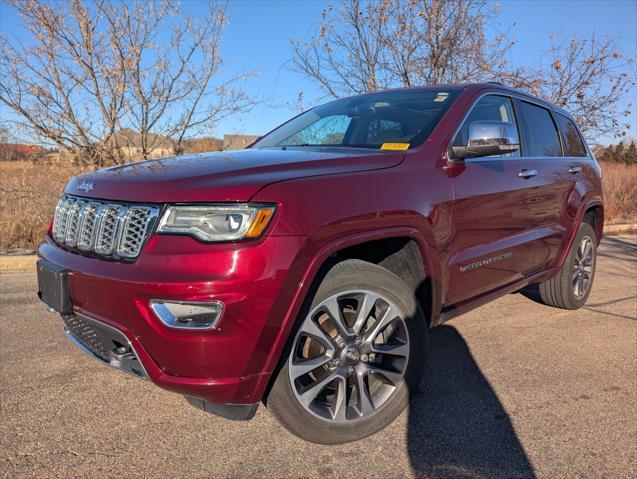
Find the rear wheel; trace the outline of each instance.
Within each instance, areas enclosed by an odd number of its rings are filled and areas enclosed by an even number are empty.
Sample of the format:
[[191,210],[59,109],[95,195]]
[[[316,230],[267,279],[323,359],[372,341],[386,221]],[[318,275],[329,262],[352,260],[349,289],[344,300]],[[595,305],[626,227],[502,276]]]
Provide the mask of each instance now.
[[292,341],[287,361],[280,371],[267,401],[268,407],[284,426],[296,435],[313,442],[325,444],[345,443],[366,437],[380,430],[393,421],[407,405],[411,391],[417,389],[422,373],[426,343],[426,322],[407,285],[395,275],[376,265],[356,260],[349,260],[335,265],[326,276],[319,288],[307,313],[303,317]]
[[585,304],[591,290],[595,273],[597,252],[595,231],[589,223],[582,223],[565,261],[556,276],[539,285],[540,297],[545,304],[556,307],[567,309],[578,309]]

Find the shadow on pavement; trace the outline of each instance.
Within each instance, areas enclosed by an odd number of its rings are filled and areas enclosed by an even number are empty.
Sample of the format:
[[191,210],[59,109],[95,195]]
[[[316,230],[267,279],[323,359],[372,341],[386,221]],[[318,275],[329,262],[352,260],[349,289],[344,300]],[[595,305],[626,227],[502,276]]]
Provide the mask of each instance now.
[[481,372],[464,340],[454,327],[444,325],[430,331],[430,351],[424,393],[414,396],[409,406],[408,443],[408,452],[412,468],[416,476],[442,478],[485,477],[535,477],[535,473],[519,441],[509,418],[488,381]]
[[631,262],[636,261],[637,249],[637,243],[623,238],[611,236],[603,236],[602,243],[607,246],[604,250],[598,249],[598,256],[627,260]]

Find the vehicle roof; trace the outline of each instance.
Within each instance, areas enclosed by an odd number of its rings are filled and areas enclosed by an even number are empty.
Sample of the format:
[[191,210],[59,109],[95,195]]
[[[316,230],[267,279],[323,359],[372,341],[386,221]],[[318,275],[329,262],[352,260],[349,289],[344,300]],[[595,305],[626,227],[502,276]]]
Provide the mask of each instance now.
[[497,82],[481,82],[479,83],[440,84],[435,84],[395,88],[376,91],[352,96],[362,96],[371,95],[388,92],[413,91],[423,91],[438,90],[442,89],[447,90],[469,90],[478,91],[482,90],[501,91],[502,93],[513,94],[525,97],[532,101],[572,119],[572,116],[565,110],[559,106],[551,102],[547,101],[521,89],[516,88]]

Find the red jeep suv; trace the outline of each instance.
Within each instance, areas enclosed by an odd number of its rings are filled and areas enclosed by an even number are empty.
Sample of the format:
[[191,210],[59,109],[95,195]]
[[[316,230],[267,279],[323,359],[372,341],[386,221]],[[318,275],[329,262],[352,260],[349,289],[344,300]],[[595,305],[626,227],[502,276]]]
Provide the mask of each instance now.
[[600,169],[571,117],[565,111],[522,92],[495,83],[397,89],[337,100],[300,114],[241,151],[195,154],[112,167],[72,178],[57,206],[53,221],[38,254],[39,297],[61,316],[65,334],[82,349],[107,364],[185,396],[190,404],[230,419],[251,419],[261,401],[293,433],[312,442],[331,444],[352,441],[377,432],[396,418],[422,383],[429,328],[498,297],[535,283],[543,303],[573,310],[585,304],[592,285],[603,221]]

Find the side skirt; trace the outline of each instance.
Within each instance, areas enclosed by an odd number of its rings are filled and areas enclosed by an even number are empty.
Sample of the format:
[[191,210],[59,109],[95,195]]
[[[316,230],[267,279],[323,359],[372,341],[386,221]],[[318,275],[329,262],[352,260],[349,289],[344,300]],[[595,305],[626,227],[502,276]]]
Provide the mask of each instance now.
[[495,290],[483,294],[477,297],[469,299],[453,305],[444,306],[439,316],[432,321],[432,326],[436,326],[496,299],[507,294],[518,291],[530,284],[541,282],[555,275],[558,268],[551,268],[551,269],[539,272],[515,282],[501,287]]

